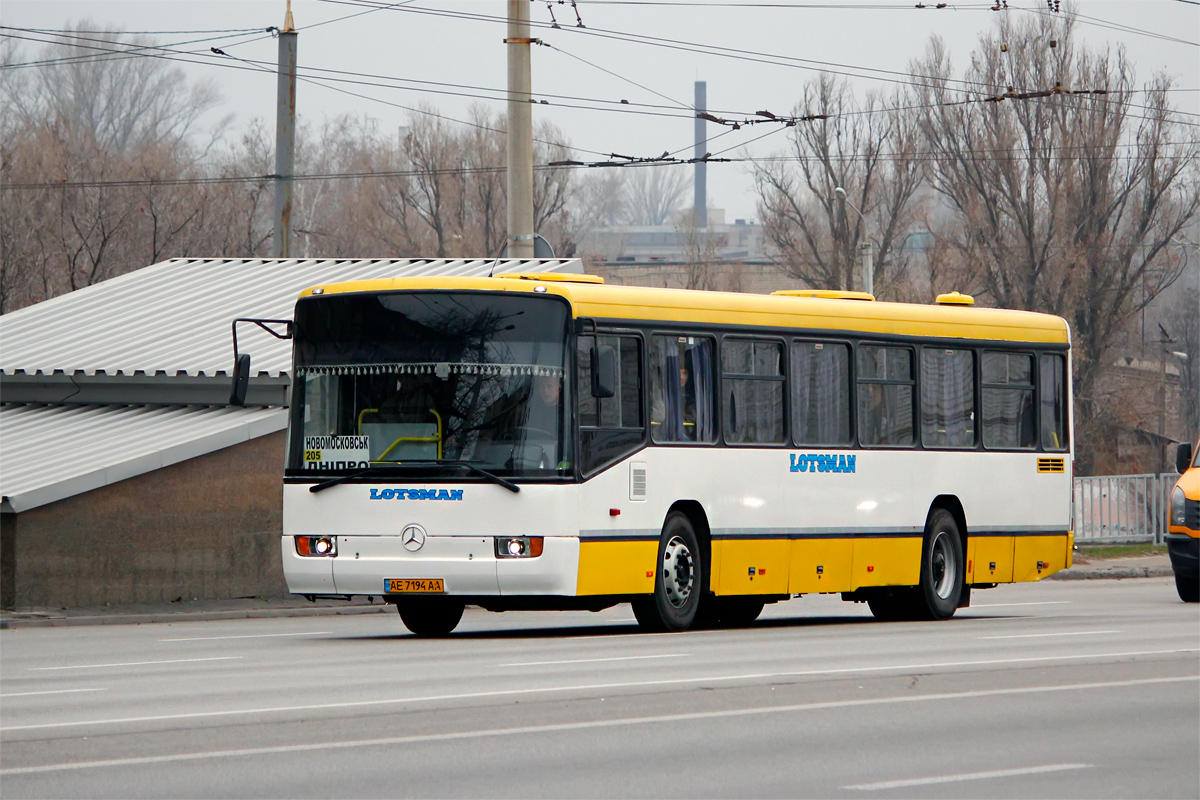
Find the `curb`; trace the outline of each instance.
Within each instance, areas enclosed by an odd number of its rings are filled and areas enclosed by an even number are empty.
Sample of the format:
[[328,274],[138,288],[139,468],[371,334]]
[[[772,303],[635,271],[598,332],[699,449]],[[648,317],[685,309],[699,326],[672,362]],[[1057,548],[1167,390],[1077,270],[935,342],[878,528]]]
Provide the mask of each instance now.
[[14,612],[18,615],[24,613],[29,616],[14,616],[0,620],[0,630],[27,628],[60,627],[123,624],[167,623],[176,622],[229,620],[234,619],[263,618],[312,617],[375,614],[392,612],[391,606],[384,604],[371,606],[331,607],[227,610],[221,611],[128,613],[80,616],[56,616],[35,612]]
[[1107,579],[1118,580],[1138,578],[1150,578],[1173,577],[1175,572],[1169,567],[1136,567],[1132,568],[1076,570],[1072,568],[1049,576],[1048,580],[1078,580]]

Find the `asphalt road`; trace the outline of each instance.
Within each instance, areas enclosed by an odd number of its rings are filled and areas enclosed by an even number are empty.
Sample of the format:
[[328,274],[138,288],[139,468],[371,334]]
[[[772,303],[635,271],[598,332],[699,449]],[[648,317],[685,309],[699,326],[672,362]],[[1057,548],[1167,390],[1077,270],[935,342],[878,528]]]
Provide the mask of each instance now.
[[1200,608],[1179,602],[1170,579],[1017,584],[975,594],[973,607],[944,623],[875,623],[866,608],[831,597],[808,597],[773,606],[750,629],[641,635],[627,606],[601,612],[491,614],[471,608],[451,639],[413,639],[394,614],[6,630],[0,633],[0,793],[5,797],[461,797],[1200,797]]

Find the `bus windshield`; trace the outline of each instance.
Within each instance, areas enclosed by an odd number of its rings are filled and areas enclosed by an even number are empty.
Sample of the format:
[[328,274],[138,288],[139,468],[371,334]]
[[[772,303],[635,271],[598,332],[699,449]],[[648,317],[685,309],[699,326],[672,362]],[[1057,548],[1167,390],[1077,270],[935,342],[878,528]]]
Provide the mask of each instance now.
[[572,437],[568,435],[566,362],[569,307],[558,298],[494,293],[412,292],[406,293],[315,296],[301,300],[296,308],[294,420],[288,462],[289,474],[339,474],[398,463],[421,468],[404,470],[406,476],[462,474],[439,469],[438,462],[466,462],[500,476],[552,478],[572,474]]

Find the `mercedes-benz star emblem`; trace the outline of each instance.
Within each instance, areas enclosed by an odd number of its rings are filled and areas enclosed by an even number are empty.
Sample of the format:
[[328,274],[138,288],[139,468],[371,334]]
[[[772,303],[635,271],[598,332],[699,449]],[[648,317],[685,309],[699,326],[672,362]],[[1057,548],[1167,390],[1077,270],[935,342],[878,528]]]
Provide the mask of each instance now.
[[406,549],[411,552],[416,552],[422,548],[426,539],[426,532],[420,525],[413,524],[405,527],[402,532],[401,537],[401,542]]

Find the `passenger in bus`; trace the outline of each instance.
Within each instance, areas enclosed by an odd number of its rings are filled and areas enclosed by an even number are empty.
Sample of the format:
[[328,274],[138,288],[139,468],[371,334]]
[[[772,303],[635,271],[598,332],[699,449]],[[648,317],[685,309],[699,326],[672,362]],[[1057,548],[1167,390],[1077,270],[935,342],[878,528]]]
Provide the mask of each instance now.
[[[679,367],[679,394],[677,395],[667,387],[657,386],[652,398],[651,411],[651,421],[662,433],[655,436],[657,441],[694,441],[696,409],[695,393],[689,381],[689,370],[685,367]],[[676,401],[681,408],[680,419],[676,419]],[[678,424],[680,433],[676,433]]]

